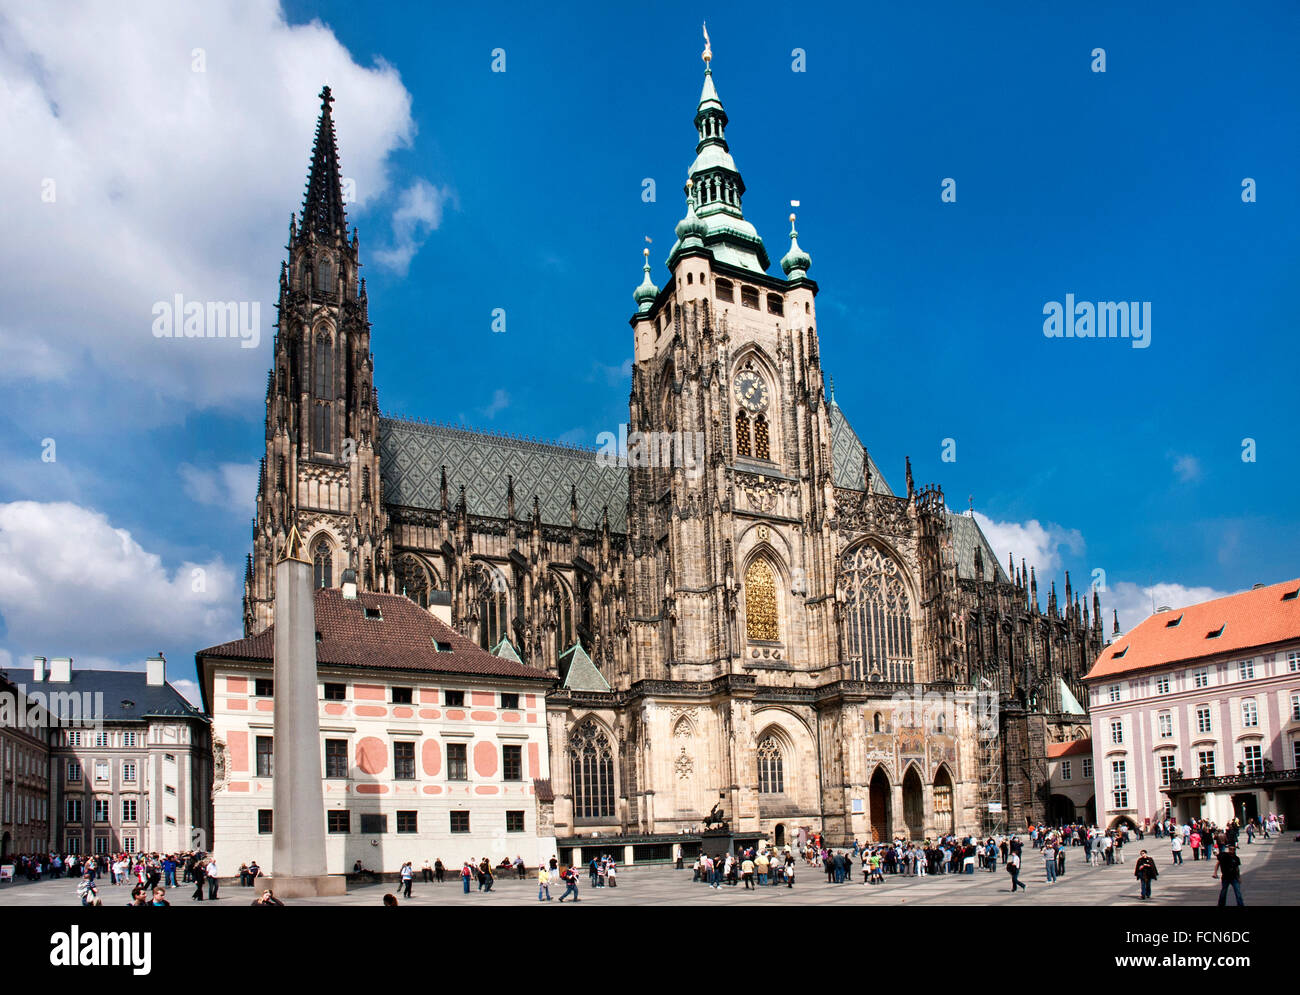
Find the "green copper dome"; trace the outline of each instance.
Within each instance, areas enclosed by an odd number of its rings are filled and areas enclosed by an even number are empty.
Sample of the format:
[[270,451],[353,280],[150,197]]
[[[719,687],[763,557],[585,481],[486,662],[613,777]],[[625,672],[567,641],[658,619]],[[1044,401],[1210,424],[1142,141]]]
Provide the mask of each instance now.
[[642,250],[645,258],[643,282],[634,290],[634,299],[638,306],[638,314],[644,314],[650,310],[659,292],[659,288],[651,281],[650,274],[651,268],[648,261],[649,249]]
[[781,261],[781,267],[789,279],[799,279],[806,276],[806,271],[811,267],[811,258],[799,245],[797,241],[797,232],[794,226],[795,216],[792,212],[790,216],[791,226],[790,236],[791,242],[791,247]]
[[694,200],[691,191],[694,181],[688,180],[686,185],[687,191],[687,212],[685,217],[676,225],[675,232],[680,244],[685,245],[691,237],[698,239],[701,245],[709,230],[707,223],[700,219],[695,212]]

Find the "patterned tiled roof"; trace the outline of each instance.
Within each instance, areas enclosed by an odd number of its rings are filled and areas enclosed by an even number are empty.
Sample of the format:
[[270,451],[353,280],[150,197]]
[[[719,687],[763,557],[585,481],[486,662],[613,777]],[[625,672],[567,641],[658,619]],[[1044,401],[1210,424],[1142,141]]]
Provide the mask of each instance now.
[[[359,592],[355,599],[345,599],[340,589],[316,589],[315,596],[316,627],[319,637],[316,647],[317,664],[362,669],[389,669],[491,676],[548,681],[552,679],[545,672],[487,652],[408,599],[400,595]],[[204,658],[272,661],[275,634],[273,625],[256,635],[205,649],[195,654],[201,670]],[[367,618],[366,609],[378,609],[380,618]]]
[[611,687],[578,642],[572,647],[559,657],[558,666],[561,672],[565,674],[562,687],[569,690],[608,692]]
[[[204,714],[169,683],[149,686],[146,671],[71,670],[69,682],[47,682],[42,685],[29,686],[28,693],[38,690],[50,695],[61,692],[77,695],[102,693],[103,719],[111,722],[140,721],[153,717],[174,718],[203,718]],[[64,717],[69,705],[67,700],[50,697],[51,709]]]
[[[863,478],[863,445],[836,402],[831,401],[829,405],[832,437],[832,465],[835,486],[849,489],[862,490]],[[868,455],[870,461],[872,493],[893,496],[893,492],[873,459]]]
[[572,490],[576,487],[579,526],[599,529],[607,506],[611,531],[625,534],[628,483],[626,467],[599,465],[596,451],[477,432],[453,427],[382,418],[380,422],[380,457],[385,499],[388,504],[427,509],[440,508],[441,466],[447,466],[449,500],[454,508],[464,484],[469,514],[503,518],[507,515],[507,477],[513,475],[517,518],[526,519],[532,514],[533,496],[537,496],[543,523],[568,527],[571,521],[570,506]]
[[1089,681],[1154,667],[1254,649],[1300,638],[1300,578],[1152,615],[1103,650],[1085,680]]
[[967,515],[947,512],[948,523],[952,531],[959,576],[965,579],[975,579],[975,552],[978,547],[983,563],[984,580],[996,579],[1003,582],[1009,582],[1007,575],[975,519]]

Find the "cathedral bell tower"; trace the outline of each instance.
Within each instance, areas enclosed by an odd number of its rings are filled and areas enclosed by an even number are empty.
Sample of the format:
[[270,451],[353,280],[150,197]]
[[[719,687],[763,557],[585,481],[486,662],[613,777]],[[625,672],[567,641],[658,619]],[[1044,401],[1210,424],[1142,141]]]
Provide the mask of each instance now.
[[315,586],[337,587],[345,570],[354,570],[360,590],[375,590],[386,569],[386,521],[381,500],[377,443],[379,414],[373,372],[365,281],[359,278],[359,239],[355,230],[348,236],[330,87],[321,90],[321,108],[301,216],[290,219],[288,257],[281,267],[273,368],[268,377],[266,400],[265,455],[261,463],[252,552],[246,564],[244,618],[246,634],[258,633],[273,621],[274,567],[295,525],[305,542]]

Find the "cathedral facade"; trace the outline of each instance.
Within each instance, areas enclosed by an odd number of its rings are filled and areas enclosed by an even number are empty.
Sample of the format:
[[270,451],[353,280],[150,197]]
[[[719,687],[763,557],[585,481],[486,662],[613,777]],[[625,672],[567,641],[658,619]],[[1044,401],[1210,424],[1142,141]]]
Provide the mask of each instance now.
[[549,672],[556,682],[546,701],[555,830],[562,842],[595,833],[648,839],[695,830],[716,805],[737,834],[785,842],[804,830],[839,839],[923,838],[950,831],[988,831],[1068,816],[1048,794],[1047,744],[1087,735],[1082,678],[1102,647],[1100,613],[1066,583],[1060,602],[1053,584],[1042,609],[1034,572],[1000,565],[972,516],[950,511],[938,486],[890,485],[824,384],[811,260],[794,231],[776,277],[762,239],[742,213],[745,186],[727,144],[728,119],[707,66],[694,121],[698,141],[663,288],[653,285],[648,257],[630,324],[634,344],[626,448],[612,454],[384,417],[379,408],[357,234],[347,232],[330,93],[325,89],[303,212],[290,223],[288,257],[280,273],[279,321],[266,397],[266,441],[243,604],[247,635],[272,622],[273,570],[294,525],[307,542],[319,586],[335,587],[349,568],[363,590],[404,594],[483,646]]

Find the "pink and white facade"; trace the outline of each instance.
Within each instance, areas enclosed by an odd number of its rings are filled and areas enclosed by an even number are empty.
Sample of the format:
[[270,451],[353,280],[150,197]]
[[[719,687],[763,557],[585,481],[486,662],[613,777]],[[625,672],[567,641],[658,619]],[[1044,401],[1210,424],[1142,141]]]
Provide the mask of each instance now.
[[[513,660],[486,653],[405,597],[363,593],[349,598],[337,590],[317,590],[319,713],[328,874],[347,873],[357,864],[376,872],[395,872],[408,860],[417,867],[440,858],[454,874],[465,859],[487,857],[494,863],[521,855],[531,868],[555,853],[544,695],[552,679]],[[198,653],[199,673],[212,718],[216,760],[213,851],[224,874],[255,858],[262,868],[271,868],[275,721],[269,629],[264,633]]]
[[1105,648],[1087,677],[1099,822],[1107,828],[1126,821],[1136,825],[1170,814],[1181,820],[1202,816],[1222,825],[1275,812],[1286,814],[1290,825],[1300,819],[1300,583],[1299,579],[1180,609],[1162,609]]

